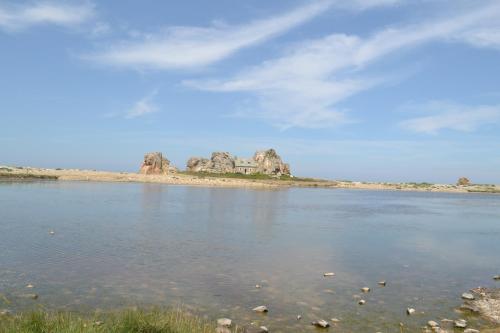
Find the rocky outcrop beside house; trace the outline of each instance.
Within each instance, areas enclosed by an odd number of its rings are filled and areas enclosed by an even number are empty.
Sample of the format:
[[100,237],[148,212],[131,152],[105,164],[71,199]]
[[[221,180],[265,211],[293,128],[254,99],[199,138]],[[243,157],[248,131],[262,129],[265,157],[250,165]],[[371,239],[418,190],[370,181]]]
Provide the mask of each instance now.
[[161,152],[151,152],[153,153],[148,153],[144,155],[144,160],[141,166],[139,173],[142,174],[147,174],[158,175],[163,174],[174,173],[178,170],[176,168],[170,165],[170,161],[168,159],[164,158]]
[[290,169],[289,164],[284,163],[281,158],[274,149],[270,149],[263,151],[257,151],[254,155],[253,160],[255,160],[258,166],[257,171],[262,174],[277,175],[279,176],[284,175],[290,175]]
[[213,152],[210,159],[203,158],[199,157],[193,157],[188,160],[187,165],[187,171],[196,172],[221,173],[230,173],[234,172],[235,166],[235,157],[227,152]]
[[187,171],[194,172],[223,173],[238,173],[243,169],[247,171],[252,170],[248,173],[259,173],[277,176],[286,175],[290,175],[290,169],[289,165],[283,162],[281,158],[274,149],[268,149],[270,150],[259,151],[254,154],[253,158],[249,159],[240,159],[227,152],[214,152],[210,159],[198,157],[193,157],[188,160],[187,165]]

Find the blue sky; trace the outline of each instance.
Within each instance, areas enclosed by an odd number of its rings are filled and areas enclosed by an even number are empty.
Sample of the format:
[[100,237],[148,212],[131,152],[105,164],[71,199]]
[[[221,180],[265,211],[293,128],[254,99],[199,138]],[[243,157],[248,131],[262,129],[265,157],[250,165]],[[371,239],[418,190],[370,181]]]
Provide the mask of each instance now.
[[162,151],[176,165],[183,168],[189,156],[207,156],[213,151],[229,151],[239,156],[251,156],[255,150],[273,147],[291,164],[293,173],[297,175],[356,180],[454,182],[459,176],[466,176],[479,183],[500,183],[500,5],[499,1],[417,0],[234,1],[230,0],[196,1],[0,1],[0,164],[137,171],[145,151]]

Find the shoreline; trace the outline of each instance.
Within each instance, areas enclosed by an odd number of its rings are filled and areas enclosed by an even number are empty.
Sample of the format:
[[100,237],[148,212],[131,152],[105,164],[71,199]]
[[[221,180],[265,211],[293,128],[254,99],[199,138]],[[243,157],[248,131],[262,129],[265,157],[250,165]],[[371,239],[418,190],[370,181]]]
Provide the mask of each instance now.
[[52,169],[44,168],[0,166],[0,179],[13,180],[51,180],[74,181],[120,182],[155,183],[173,185],[209,187],[247,188],[262,189],[293,188],[321,188],[344,189],[375,190],[386,190],[410,192],[464,193],[491,194],[500,194],[500,185],[478,185],[458,186],[450,184],[406,183],[388,183],[311,179],[288,179],[284,180],[276,179],[252,179],[233,177],[229,178],[219,175],[176,173],[161,175],[147,175],[136,173],[70,169]]

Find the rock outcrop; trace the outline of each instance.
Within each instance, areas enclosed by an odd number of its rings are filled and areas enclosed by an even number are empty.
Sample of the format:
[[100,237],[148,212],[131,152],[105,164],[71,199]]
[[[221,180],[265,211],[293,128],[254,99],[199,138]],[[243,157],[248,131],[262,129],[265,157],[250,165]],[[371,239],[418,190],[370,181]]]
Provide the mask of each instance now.
[[188,160],[187,165],[187,171],[196,172],[221,173],[230,173],[234,172],[235,168],[235,157],[227,152],[213,152],[210,159],[203,158],[199,157],[193,157]]
[[253,159],[257,162],[258,166],[258,172],[264,174],[281,176],[282,175],[290,175],[290,169],[289,165],[283,162],[281,158],[274,149],[271,149],[263,151],[257,151],[254,156]]
[[155,174],[157,175],[162,174],[166,174],[176,172],[177,170],[176,168],[170,165],[170,161],[168,159],[164,158],[161,152],[154,152],[145,154],[143,163],[142,164],[139,173],[144,174]]
[[469,179],[465,177],[461,177],[457,182],[457,186],[467,186],[471,184],[470,180]]
[[283,162],[281,158],[273,148],[265,151],[259,151],[255,153],[252,159],[245,160],[243,159],[239,159],[227,152],[214,152],[210,159],[195,157],[190,158],[187,163],[187,171],[196,172],[221,173],[234,173],[241,172],[241,167],[237,167],[238,161],[245,161],[249,167],[244,169],[247,171],[255,172],[273,176],[290,175],[290,169],[289,165]]
[[473,299],[469,299],[465,301],[461,308],[463,310],[467,310],[478,314],[488,320],[496,324],[500,324],[500,288],[493,289],[495,288],[490,289],[480,287],[472,290]]

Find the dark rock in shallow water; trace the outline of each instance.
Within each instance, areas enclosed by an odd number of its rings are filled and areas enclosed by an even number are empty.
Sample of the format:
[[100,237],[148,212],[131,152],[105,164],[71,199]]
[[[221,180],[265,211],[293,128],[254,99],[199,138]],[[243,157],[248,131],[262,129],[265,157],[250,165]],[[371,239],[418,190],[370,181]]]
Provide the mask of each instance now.
[[468,310],[478,314],[486,319],[500,325],[500,288],[493,288],[491,289],[479,287],[471,290],[474,297],[474,300],[466,300],[461,307],[462,310]]

